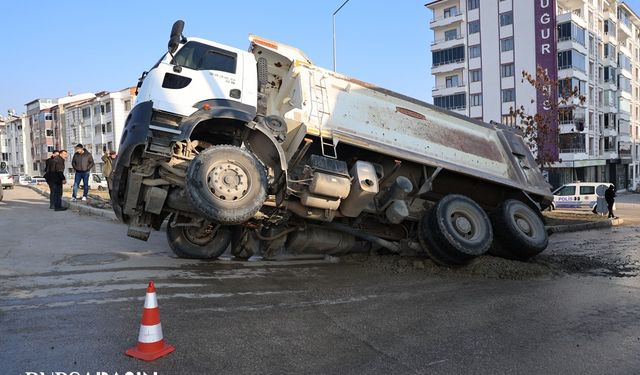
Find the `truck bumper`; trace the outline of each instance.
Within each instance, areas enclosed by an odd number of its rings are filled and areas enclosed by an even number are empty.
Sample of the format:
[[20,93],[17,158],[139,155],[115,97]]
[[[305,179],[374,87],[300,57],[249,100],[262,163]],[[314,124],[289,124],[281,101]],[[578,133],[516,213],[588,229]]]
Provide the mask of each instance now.
[[119,147],[118,154],[113,171],[113,180],[112,189],[110,195],[114,211],[119,220],[128,223],[129,219],[123,212],[126,195],[127,179],[132,157],[137,150],[143,151],[149,133],[149,129],[152,113],[153,103],[150,101],[137,104],[131,111],[126,120],[125,125]]

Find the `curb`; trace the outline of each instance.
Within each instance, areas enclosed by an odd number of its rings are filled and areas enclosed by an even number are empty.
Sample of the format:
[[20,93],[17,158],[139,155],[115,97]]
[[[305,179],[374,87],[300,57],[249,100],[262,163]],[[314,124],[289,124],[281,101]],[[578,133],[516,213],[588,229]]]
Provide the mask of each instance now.
[[[114,221],[118,221],[118,220],[115,214],[112,210],[101,209],[78,203],[74,202],[70,202],[68,198],[63,198],[63,200],[67,205],[70,209],[79,211],[81,213],[105,218]],[[49,198],[49,193],[42,190],[34,186],[27,185],[26,187],[40,194],[45,197]]]
[[605,221],[603,221],[575,224],[551,226],[546,227],[548,234],[568,232],[573,232],[589,230],[594,229],[598,229],[607,228],[620,225],[624,223],[623,219],[609,219]]

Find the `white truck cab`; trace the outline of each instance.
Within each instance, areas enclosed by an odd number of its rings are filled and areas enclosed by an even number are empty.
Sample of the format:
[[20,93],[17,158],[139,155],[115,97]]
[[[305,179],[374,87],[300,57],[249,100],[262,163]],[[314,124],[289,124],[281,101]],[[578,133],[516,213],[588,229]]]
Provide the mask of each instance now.
[[194,104],[201,102],[202,98],[227,100],[255,107],[257,100],[257,83],[256,60],[253,54],[217,43],[199,38],[183,38],[173,54],[167,52],[147,74],[142,77],[144,84],[140,86],[136,102],[153,101],[155,110],[182,116],[188,116],[199,110]]

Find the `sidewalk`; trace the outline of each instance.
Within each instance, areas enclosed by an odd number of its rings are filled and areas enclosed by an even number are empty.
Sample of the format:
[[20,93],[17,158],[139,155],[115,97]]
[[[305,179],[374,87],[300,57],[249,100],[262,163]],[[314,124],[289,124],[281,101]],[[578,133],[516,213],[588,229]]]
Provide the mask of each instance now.
[[[81,213],[106,218],[110,220],[116,221],[118,220],[115,214],[112,209],[105,209],[93,207],[86,202],[81,201],[71,202],[69,198],[63,196],[63,200],[70,209],[77,211]],[[38,193],[47,198],[49,197],[48,189],[38,186],[26,185],[26,187]]]

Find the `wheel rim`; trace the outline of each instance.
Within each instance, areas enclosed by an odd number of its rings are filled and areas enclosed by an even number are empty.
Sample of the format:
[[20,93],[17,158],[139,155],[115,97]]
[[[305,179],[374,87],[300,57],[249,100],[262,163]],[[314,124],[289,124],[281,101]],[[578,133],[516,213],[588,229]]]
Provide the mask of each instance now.
[[237,201],[241,200],[247,196],[251,184],[250,175],[244,167],[231,161],[216,163],[208,174],[207,182],[211,191],[216,198],[223,201]]
[[196,226],[183,227],[182,231],[185,238],[190,242],[196,245],[201,246],[207,245],[209,243],[213,240],[217,231],[210,225],[203,227],[194,227]]
[[481,231],[479,229],[482,225],[482,218],[473,210],[464,206],[458,205],[451,208],[449,215],[450,226],[458,237],[468,242],[475,242],[479,240]]
[[529,211],[528,207],[520,207],[516,206],[510,211],[510,217],[514,225],[513,225],[515,229],[527,237],[533,240],[542,240],[544,236],[544,226],[536,215],[535,213]]

